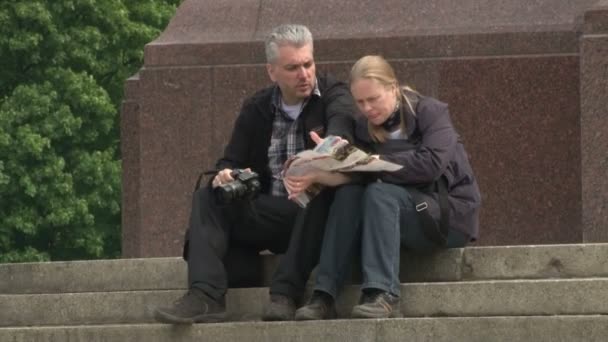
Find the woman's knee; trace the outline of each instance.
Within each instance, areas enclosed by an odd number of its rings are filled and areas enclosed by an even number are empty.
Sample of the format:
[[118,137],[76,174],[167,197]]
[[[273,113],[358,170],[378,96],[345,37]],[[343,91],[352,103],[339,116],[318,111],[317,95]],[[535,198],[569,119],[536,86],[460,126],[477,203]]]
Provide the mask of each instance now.
[[409,196],[408,191],[404,187],[397,185],[388,183],[376,182],[374,183],[370,183],[366,188],[363,196],[365,201],[369,202],[396,201],[404,198]]

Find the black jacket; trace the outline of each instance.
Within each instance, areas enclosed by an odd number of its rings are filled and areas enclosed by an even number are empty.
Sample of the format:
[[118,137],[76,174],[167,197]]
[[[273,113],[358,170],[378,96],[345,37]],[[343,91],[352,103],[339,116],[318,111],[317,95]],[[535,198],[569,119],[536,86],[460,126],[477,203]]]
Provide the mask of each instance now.
[[[275,110],[272,104],[272,97],[273,87],[268,87],[258,92],[244,102],[239,115],[236,120],[232,134],[223,156],[216,164],[216,169],[221,170],[225,168],[250,168],[260,175],[260,181],[262,185],[261,193],[270,193],[271,173],[269,166],[268,151],[270,143]],[[322,137],[328,135],[340,136],[353,142],[354,121],[353,115],[356,111],[353,99],[346,85],[330,76],[318,76],[317,81],[321,96],[319,97],[313,96],[303,109],[299,122],[304,126],[302,131],[305,136],[305,149],[315,148],[315,144],[310,138],[308,132],[315,131]]]
[[452,124],[447,105],[435,99],[408,92],[408,98],[414,96],[415,114],[409,110],[405,110],[405,115],[408,140],[389,140],[384,143],[374,143],[371,139],[367,129],[367,120],[364,116],[357,120],[356,129],[356,139],[362,148],[379,155],[381,159],[403,165],[403,169],[393,172],[387,172],[375,175],[384,182],[409,186],[424,186],[437,180],[443,175],[447,180],[450,215],[449,220],[450,228],[458,230],[467,234],[474,240],[478,238],[478,219],[481,197],[477,182],[469,162],[468,156],[460,139]]

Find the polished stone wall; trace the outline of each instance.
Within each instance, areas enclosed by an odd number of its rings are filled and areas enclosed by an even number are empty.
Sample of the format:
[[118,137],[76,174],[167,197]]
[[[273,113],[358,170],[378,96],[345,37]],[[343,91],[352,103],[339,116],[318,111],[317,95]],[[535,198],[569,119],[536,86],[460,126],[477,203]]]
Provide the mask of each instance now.
[[581,97],[581,141],[582,173],[581,177],[582,187],[582,213],[583,241],[608,241],[608,0],[601,0],[593,8],[585,13],[585,25],[580,45],[581,83],[580,91]]
[[345,79],[352,62],[364,54],[381,54],[391,61],[403,82],[449,103],[453,121],[463,138],[478,177],[483,196],[480,245],[572,243],[586,241],[608,241],[606,202],[608,181],[597,176],[606,170],[606,108],[606,17],[601,2],[558,0],[509,1],[389,0],[363,1],[269,1],[237,0],[205,1],[185,0],[161,37],[146,46],[144,68],[127,82],[122,118],[123,188],[123,255],[127,257],[179,255],[189,212],[191,193],[199,171],[210,169],[221,153],[243,98],[270,82],[265,72],[262,37],[273,27],[284,22],[305,23],[315,35],[315,54],[319,70]]

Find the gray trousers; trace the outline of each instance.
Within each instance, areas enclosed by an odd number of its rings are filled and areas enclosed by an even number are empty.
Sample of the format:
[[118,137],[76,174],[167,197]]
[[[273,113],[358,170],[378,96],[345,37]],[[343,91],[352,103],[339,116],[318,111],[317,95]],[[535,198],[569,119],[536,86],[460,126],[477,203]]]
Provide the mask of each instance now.
[[[420,252],[431,251],[439,247],[425,236],[411,194],[417,189],[379,182],[366,185],[344,185],[337,190],[330,210],[325,232],[316,280],[315,289],[326,292],[336,298],[352,268],[352,262],[360,252],[363,281],[362,290],[373,288],[389,292],[396,296],[400,296],[400,283],[399,276],[401,247]],[[449,229],[447,248],[464,247],[469,240],[465,233]]]

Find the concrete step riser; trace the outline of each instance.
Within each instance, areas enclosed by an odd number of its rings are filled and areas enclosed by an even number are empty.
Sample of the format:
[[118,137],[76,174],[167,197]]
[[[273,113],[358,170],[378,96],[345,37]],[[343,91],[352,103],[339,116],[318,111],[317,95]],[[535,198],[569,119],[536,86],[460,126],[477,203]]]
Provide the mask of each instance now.
[[[401,288],[402,294],[401,306],[403,315],[413,317],[436,316],[508,316],[531,315],[573,315],[608,314],[608,301],[602,300],[608,297],[608,279],[580,279],[582,280],[494,281],[450,283],[441,283],[403,284]],[[106,324],[139,323],[153,322],[153,311],[156,307],[169,305],[183,293],[183,291],[141,291],[131,292],[29,295],[0,295],[0,326],[51,325]],[[227,300],[228,310],[233,320],[257,320],[268,297],[267,289],[262,288],[236,289],[230,291]],[[351,309],[358,302],[359,292],[358,286],[349,286],[338,302],[339,317],[349,317]]]
[[552,317],[499,317],[412,319],[319,321],[315,322],[248,323],[200,324],[191,326],[149,325],[117,326],[98,326],[39,328],[0,328],[0,341],[25,342],[111,342],[115,341],[146,342],[224,342],[237,341],[260,342],[309,341],[358,342],[399,342],[403,341],[468,342],[507,341],[511,342],[604,341],[608,333],[608,316],[554,316]]
[[[500,247],[474,247],[448,250],[425,256],[403,253],[401,259],[401,282],[455,281],[493,279],[528,279],[608,277],[608,244],[589,244],[583,245],[526,246]],[[136,259],[18,264],[0,264],[0,293],[51,293],[181,289],[186,286],[186,265],[180,258],[156,258],[152,259]],[[265,256],[263,277],[261,283],[255,286],[268,286],[272,272],[276,266],[278,258],[274,256]]]

